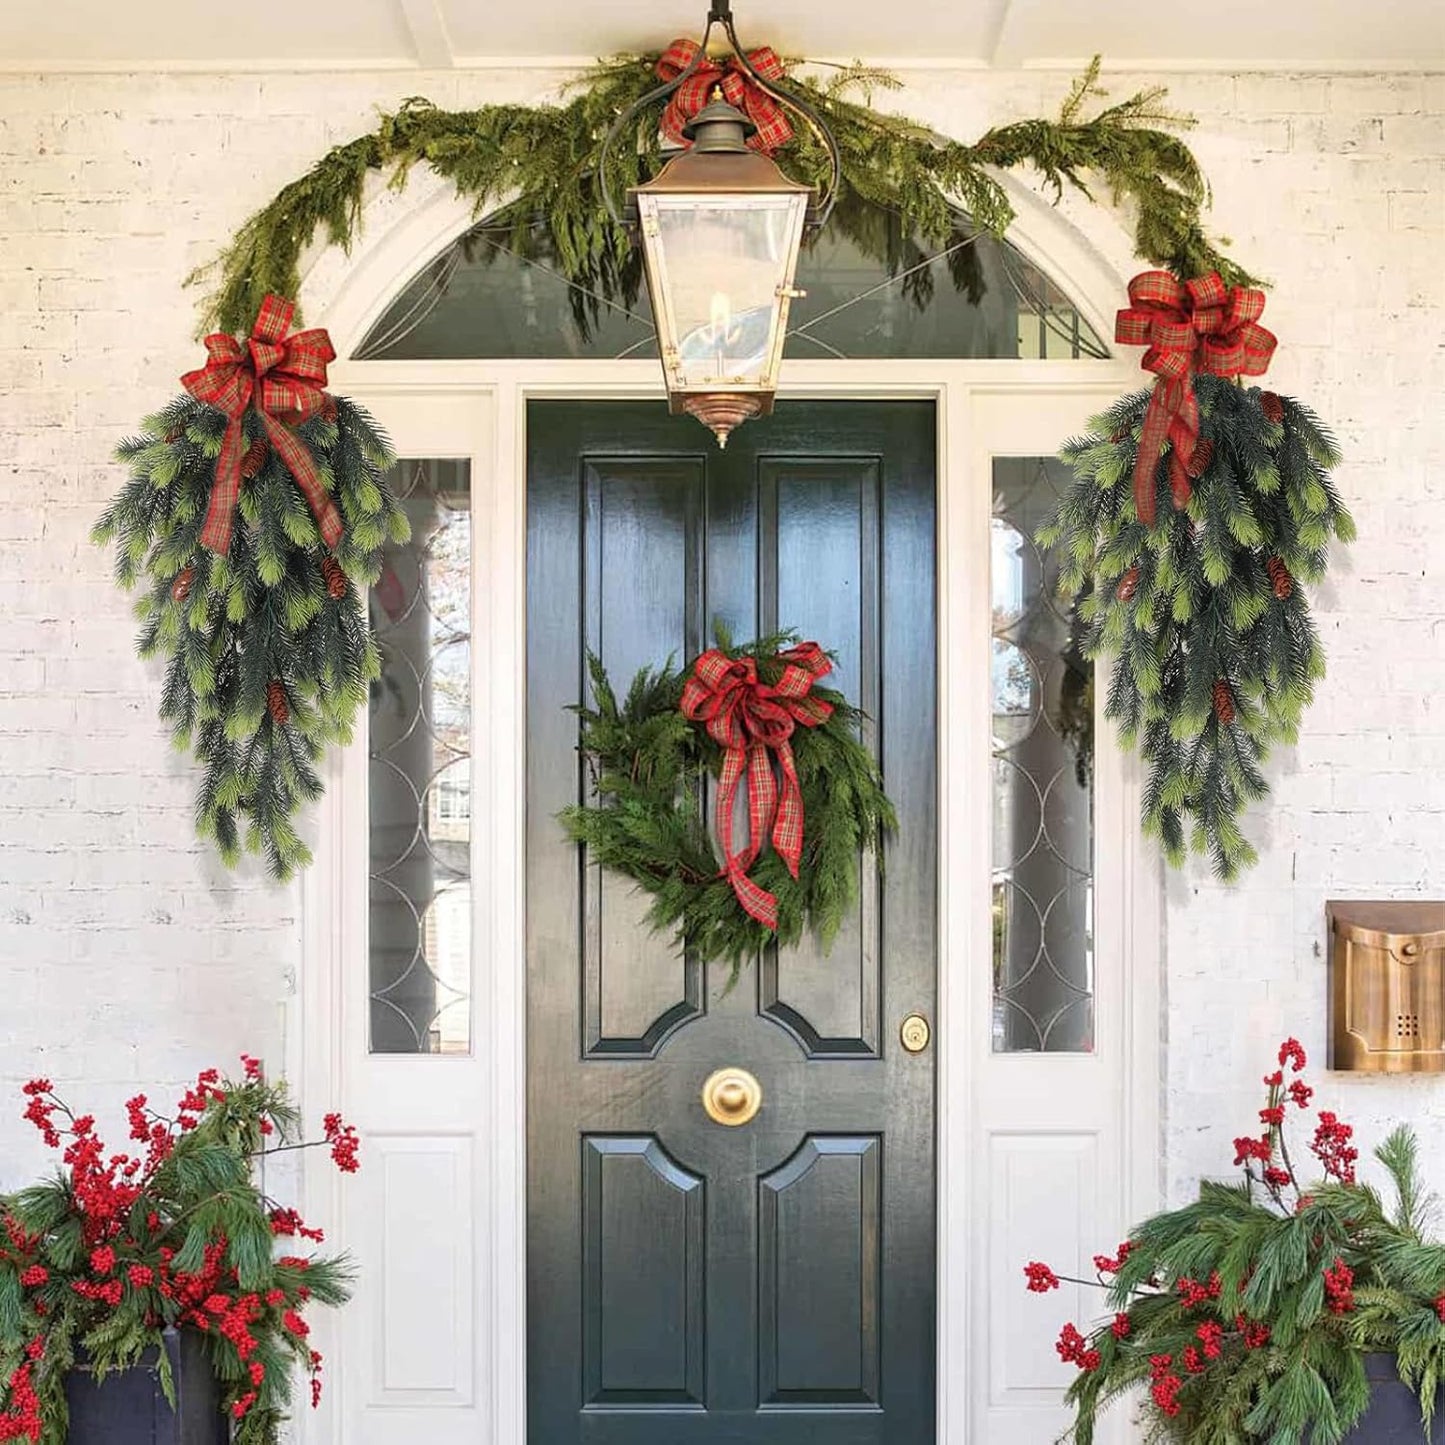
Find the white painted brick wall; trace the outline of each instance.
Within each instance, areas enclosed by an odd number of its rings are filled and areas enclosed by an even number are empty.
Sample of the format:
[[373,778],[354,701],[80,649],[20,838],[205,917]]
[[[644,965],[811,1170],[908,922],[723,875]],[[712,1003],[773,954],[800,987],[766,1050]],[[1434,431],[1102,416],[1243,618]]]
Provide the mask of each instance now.
[[[116,437],[175,391],[178,372],[195,363],[193,296],[180,290],[186,273],[213,255],[249,212],[327,147],[372,125],[376,109],[424,92],[442,105],[546,96],[557,76],[502,71],[465,74],[0,77],[0,949],[0,1098],[38,1071],[97,1100],[181,1080],[202,1063],[247,1050],[280,1057],[291,977],[299,961],[297,891],[272,889],[253,871],[231,877],[191,840],[191,775],[154,716],[158,677],[131,654],[131,619],[86,533],[121,474],[107,460]],[[1258,1078],[1279,1038],[1296,1032],[1318,1060],[1324,1045],[1323,901],[1335,895],[1445,896],[1445,443],[1440,376],[1445,317],[1445,76],[1186,75],[1171,81],[1172,100],[1204,117],[1192,140],[1215,185],[1214,225],[1274,287],[1265,319],[1282,337],[1274,384],[1308,399],[1337,430],[1348,459],[1339,476],[1362,534],[1316,602],[1332,666],[1298,748],[1276,759],[1274,804],[1250,823],[1265,853],[1259,870],[1233,890],[1195,870],[1168,883],[1168,1192],[1183,1199],[1197,1176],[1229,1165],[1229,1141],[1255,1118]],[[1058,104],[1062,76],[915,72],[895,104],[959,136]],[[1445,1186],[1445,1081],[1331,1079],[1323,1091],[1371,1142],[1401,1116],[1420,1128],[1438,1185]],[[15,1184],[41,1161],[32,1139],[0,1102],[0,1187]],[[1116,223],[1075,202],[1066,213],[1123,268],[1129,264]],[[1154,77],[1110,76],[1116,95]]]

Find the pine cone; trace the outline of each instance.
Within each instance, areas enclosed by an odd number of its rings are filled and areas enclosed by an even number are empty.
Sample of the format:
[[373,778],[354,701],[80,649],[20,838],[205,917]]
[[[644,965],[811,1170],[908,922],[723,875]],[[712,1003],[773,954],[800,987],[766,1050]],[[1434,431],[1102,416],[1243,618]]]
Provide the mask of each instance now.
[[244,480],[249,480],[257,476],[265,464],[269,453],[269,447],[266,439],[258,438],[249,447],[243,457],[241,465],[241,475]]
[[1121,602],[1127,602],[1132,599],[1137,589],[1139,578],[1139,569],[1137,565],[1130,567],[1120,579],[1116,588],[1116,598]]
[[1199,480],[1208,469],[1214,457],[1214,442],[1207,438],[1201,438],[1196,444],[1186,469],[1188,477],[1193,480]]
[[1292,575],[1283,560],[1277,556],[1271,556],[1266,561],[1266,569],[1271,581],[1273,593],[1277,600],[1283,601],[1288,599],[1292,594],[1294,587]]
[[173,580],[170,591],[172,599],[178,603],[185,603],[191,591],[194,579],[194,567],[187,565]]
[[1261,396],[1261,405],[1264,416],[1271,424],[1279,424],[1283,419],[1285,412],[1284,406],[1280,397],[1271,391],[1264,391]]
[[330,394],[326,392],[319,413],[322,420],[328,423],[335,423],[338,415],[338,408],[335,398]]
[[347,596],[348,584],[345,572],[334,558],[327,557],[322,560],[321,569],[329,596],[334,600],[341,601]]
[[268,711],[275,726],[284,726],[289,721],[290,711],[284,687],[280,679],[274,679],[267,684],[266,694]]
[[174,445],[185,439],[186,433],[183,425],[179,424],[167,430],[164,436],[164,440],[167,444]]
[[1221,678],[1215,684],[1213,690],[1213,698],[1214,710],[1220,722],[1227,726],[1235,720],[1236,708],[1232,692],[1227,682]]

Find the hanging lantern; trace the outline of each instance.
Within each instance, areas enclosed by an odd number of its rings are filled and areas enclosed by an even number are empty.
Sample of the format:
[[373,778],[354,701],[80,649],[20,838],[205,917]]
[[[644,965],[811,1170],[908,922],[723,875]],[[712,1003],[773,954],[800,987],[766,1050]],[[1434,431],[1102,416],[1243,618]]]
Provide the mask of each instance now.
[[803,117],[821,136],[833,161],[833,178],[825,202],[813,188],[788,178],[770,158],[746,144],[757,128],[748,116],[727,102],[719,89],[681,131],[690,146],[671,159],[653,180],[628,190],[625,212],[619,217],[604,180],[602,188],[610,210],[641,244],[671,412],[696,415],[723,446],[734,427],[773,408],[791,301],[802,294],[793,285],[804,232],[822,227],[836,194],[841,161],[833,137],[807,106],[759,76],[735,36],[727,0],[715,0],[706,32],[690,65],[668,84],[650,93],[619,118],[604,144],[601,163],[639,109],[670,97],[706,60],[707,39],[715,22],[724,26],[735,56],[731,62],[764,92]]

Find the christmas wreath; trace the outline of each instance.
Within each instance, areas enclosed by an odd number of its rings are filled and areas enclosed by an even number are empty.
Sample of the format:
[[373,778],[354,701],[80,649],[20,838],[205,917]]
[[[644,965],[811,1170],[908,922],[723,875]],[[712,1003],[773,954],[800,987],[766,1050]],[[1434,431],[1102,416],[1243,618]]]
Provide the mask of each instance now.
[[[737,648],[724,636],[687,668],[642,669],[620,702],[599,659],[589,658],[594,703],[578,706],[581,752],[587,761],[593,798],[560,814],[570,838],[586,847],[592,860],[631,879],[653,899],[646,920],[657,930],[673,929],[678,943],[703,960],[729,959],[735,976],[743,961],[771,943],[791,944],[811,928],[827,945],[858,895],[860,854],[877,849],[897,823],[874,757],[859,739],[864,714],[819,682],[834,664],[817,644],[780,633]],[[745,782],[749,828],[747,843],[734,847],[733,803]],[[717,851],[707,824],[709,811],[716,820]],[[710,800],[704,779],[717,780]]]
[[1160,377],[1153,389],[1125,396],[1061,451],[1076,477],[1039,541],[1059,549],[1061,593],[1075,604],[1085,655],[1114,657],[1105,710],[1147,767],[1142,822],[1177,866],[1190,851],[1208,853],[1217,875],[1230,880],[1257,858],[1237,822],[1242,809],[1269,791],[1261,767],[1273,743],[1292,742],[1324,662],[1303,586],[1325,576],[1330,540],[1352,541],[1355,528],[1329,478],[1340,457],[1329,431],[1303,403],[1241,382],[1264,371],[1276,341],[1258,322],[1265,298],[1259,290],[1225,286],[1216,273],[1182,283],[1168,273],[1151,271],[1131,282],[1131,306],[1119,313],[1117,340],[1150,347],[1142,364]]
[[116,546],[115,576],[124,589],[143,587],[137,603],[140,656],[169,659],[159,706],[178,747],[192,749],[205,770],[196,801],[196,827],[233,866],[243,850],[264,853],[272,875],[283,880],[311,859],[291,820],[300,805],[322,794],[316,764],[330,743],[344,743],[381,665],[363,610],[364,591],[379,575],[384,544],[405,542],[410,529],[385,480],[394,460],[387,440],[364,410],[323,390],[333,350],[322,329],[289,334],[292,303],[268,296],[246,341],[219,332],[206,338],[209,363],[181,378],[186,391],[119,446],[117,458],[130,466],[131,478],[94,526],[95,541]]

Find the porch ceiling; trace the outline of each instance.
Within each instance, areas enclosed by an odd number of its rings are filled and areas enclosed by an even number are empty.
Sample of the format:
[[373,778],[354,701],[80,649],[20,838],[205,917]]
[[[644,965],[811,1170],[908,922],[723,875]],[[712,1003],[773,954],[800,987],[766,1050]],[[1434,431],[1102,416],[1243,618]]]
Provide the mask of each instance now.
[[[822,0],[734,0],[742,41],[772,44],[785,53],[837,59],[860,57],[908,66],[1074,67],[1097,50],[1114,66],[1168,70],[1230,67],[1261,69],[1445,69],[1445,5],[1439,0],[1278,0],[1216,0],[1204,25],[1196,8],[1161,5],[1155,0]],[[467,67],[532,60],[576,62],[601,54],[646,49],[699,31],[706,0],[549,0],[517,5],[503,0],[306,0],[281,12],[262,6],[197,6],[194,0],[23,0],[0,6],[0,70],[246,69]]]

